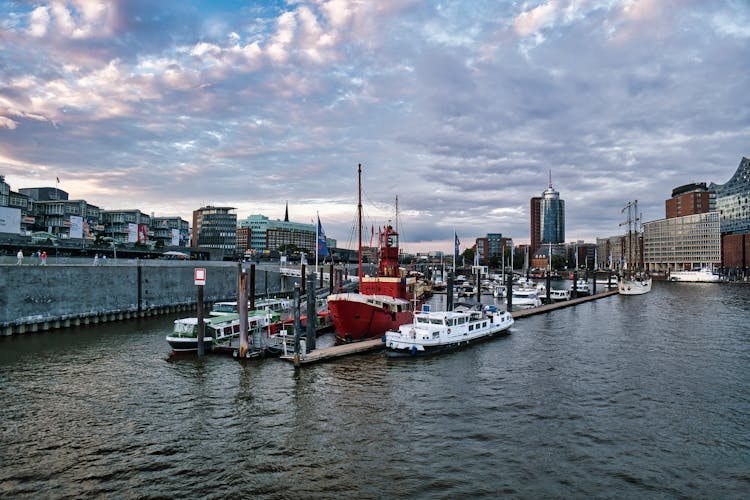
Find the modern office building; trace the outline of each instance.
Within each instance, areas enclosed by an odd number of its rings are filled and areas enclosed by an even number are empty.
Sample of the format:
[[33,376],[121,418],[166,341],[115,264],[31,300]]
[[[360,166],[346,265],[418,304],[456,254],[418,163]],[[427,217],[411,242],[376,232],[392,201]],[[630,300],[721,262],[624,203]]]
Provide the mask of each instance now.
[[565,209],[564,200],[560,199],[559,194],[551,185],[543,193],[543,197],[540,204],[541,244],[561,244],[565,242]]
[[137,209],[129,209],[125,210],[105,210],[101,211],[101,221],[103,225],[102,232],[105,236],[110,238],[119,243],[137,243],[146,244],[152,241],[151,233],[152,217],[146,214]]
[[713,268],[721,266],[721,231],[719,214],[715,212],[710,212],[670,218],[647,222],[643,223],[643,261],[647,271],[660,273],[677,270],[689,270],[696,269],[706,266]]
[[237,218],[236,214],[230,212],[236,208],[230,207],[222,207],[206,206],[194,211],[193,214],[193,231],[192,235],[191,246],[196,247],[202,247],[219,249],[223,250],[225,257],[233,258],[236,250],[236,236]]
[[565,205],[564,200],[560,199],[559,193],[553,188],[550,177],[550,183],[547,189],[542,193],[542,197],[535,197],[531,199],[531,252],[536,254],[541,246],[561,244],[565,243]]
[[541,247],[541,216],[540,212],[541,208],[541,197],[532,197],[530,201],[530,250],[533,254]]
[[92,205],[83,200],[69,200],[66,193],[65,199],[54,201],[33,201],[33,209],[34,225],[37,229],[49,232],[60,238],[90,238],[97,229],[101,229],[101,210],[98,206]]
[[750,159],[743,157],[735,173],[729,181],[722,185],[711,183],[707,189],[716,193],[716,209],[720,216],[722,234],[744,234],[750,232]]
[[672,192],[671,198],[665,201],[666,213],[666,218],[671,218],[715,211],[716,203],[716,193],[708,190],[706,183],[693,183],[675,188]]
[[28,196],[35,201],[52,201],[69,200],[69,194],[65,191],[61,189],[49,187],[38,187],[36,188],[23,188],[19,189],[19,192]]
[[187,246],[189,242],[189,223],[179,217],[156,217],[152,216],[151,225],[151,238],[155,241],[157,246],[169,247],[182,246]]
[[[249,236],[250,249],[255,252],[276,251],[280,248],[289,245],[293,245],[310,253],[314,252],[317,247],[317,227],[313,224],[308,224],[288,221],[288,206],[285,215],[285,220],[273,220],[263,215],[257,214],[249,216],[245,219],[240,221],[238,231],[243,228],[249,228],[251,232]],[[247,241],[238,244],[237,251],[245,252]],[[243,231],[244,239],[248,235]]]

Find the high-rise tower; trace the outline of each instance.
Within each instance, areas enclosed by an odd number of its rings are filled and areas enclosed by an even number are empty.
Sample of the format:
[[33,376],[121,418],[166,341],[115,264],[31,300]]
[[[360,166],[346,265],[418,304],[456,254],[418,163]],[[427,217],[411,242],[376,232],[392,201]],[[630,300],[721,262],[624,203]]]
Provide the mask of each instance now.
[[560,199],[559,194],[553,187],[550,173],[550,179],[548,188],[543,192],[541,197],[535,197],[531,199],[531,243],[532,251],[535,252],[541,246],[545,244],[562,244],[565,240],[565,211],[564,200]]

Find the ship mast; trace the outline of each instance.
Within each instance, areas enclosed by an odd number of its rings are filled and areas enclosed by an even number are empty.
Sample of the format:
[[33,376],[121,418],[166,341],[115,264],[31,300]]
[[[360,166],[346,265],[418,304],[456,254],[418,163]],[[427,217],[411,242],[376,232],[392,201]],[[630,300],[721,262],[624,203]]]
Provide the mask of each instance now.
[[361,288],[362,276],[363,278],[362,261],[362,210],[361,187],[361,162],[358,166],[358,241],[358,275],[360,286]]

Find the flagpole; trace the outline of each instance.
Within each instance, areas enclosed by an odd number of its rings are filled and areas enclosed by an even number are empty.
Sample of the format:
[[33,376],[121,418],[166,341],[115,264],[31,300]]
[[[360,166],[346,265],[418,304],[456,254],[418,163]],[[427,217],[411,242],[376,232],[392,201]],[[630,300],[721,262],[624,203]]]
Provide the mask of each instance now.
[[320,228],[320,223],[319,212],[316,212],[317,216],[316,242],[315,249],[316,247],[315,256],[315,271],[317,274],[318,270],[318,256],[319,252]]
[[454,229],[454,242],[453,261],[453,271],[454,275],[456,271],[456,251],[455,244],[457,237],[456,231]]

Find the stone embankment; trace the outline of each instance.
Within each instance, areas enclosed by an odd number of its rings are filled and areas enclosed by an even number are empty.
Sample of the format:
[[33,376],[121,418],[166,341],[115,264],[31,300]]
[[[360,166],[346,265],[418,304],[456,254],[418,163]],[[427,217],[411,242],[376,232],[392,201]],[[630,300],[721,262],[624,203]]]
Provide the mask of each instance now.
[[[204,302],[209,303],[225,300],[236,300],[239,267],[237,263],[204,261],[162,261],[134,260],[95,266],[90,263],[66,265],[0,265],[0,336],[48,330],[72,326],[142,317],[196,308],[197,290],[194,281],[194,268],[202,267],[207,269],[207,278],[204,290]],[[284,282],[278,271],[257,271],[255,282],[256,295],[281,292]]]

